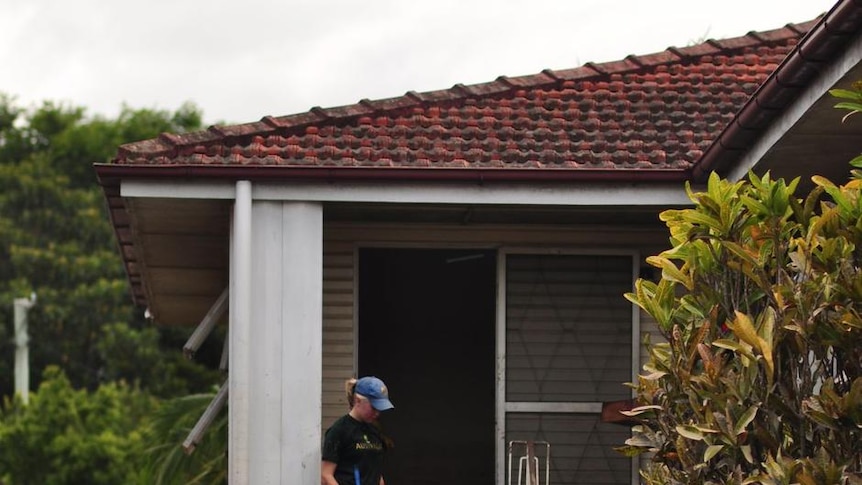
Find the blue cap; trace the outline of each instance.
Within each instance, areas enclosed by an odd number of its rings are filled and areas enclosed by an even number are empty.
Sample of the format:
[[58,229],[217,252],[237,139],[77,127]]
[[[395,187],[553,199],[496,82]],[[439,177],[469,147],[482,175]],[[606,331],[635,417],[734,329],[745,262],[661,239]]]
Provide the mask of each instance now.
[[368,376],[358,380],[355,386],[354,392],[367,398],[375,410],[379,411],[383,411],[394,408],[394,406],[389,399],[388,390],[382,380],[372,376]]

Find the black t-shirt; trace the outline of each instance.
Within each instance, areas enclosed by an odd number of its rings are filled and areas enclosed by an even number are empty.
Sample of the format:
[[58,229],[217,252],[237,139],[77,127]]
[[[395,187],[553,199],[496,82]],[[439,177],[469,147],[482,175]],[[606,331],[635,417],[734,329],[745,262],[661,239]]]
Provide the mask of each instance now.
[[355,473],[354,468],[358,467],[361,485],[378,485],[382,472],[384,456],[386,446],[378,430],[371,424],[358,421],[348,414],[335,421],[325,434],[322,452],[322,459],[337,464],[334,476],[339,485],[356,485],[354,477]]

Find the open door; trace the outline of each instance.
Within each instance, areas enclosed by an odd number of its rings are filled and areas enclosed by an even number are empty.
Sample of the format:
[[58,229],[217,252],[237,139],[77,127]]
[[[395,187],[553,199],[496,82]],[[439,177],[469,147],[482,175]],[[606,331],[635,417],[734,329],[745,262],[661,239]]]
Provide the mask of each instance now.
[[496,253],[488,250],[370,249],[359,250],[358,362],[360,375],[376,375],[387,383],[395,409],[381,416],[384,433],[392,438],[395,446],[387,456],[386,482],[401,485],[493,485],[495,469],[495,331]]

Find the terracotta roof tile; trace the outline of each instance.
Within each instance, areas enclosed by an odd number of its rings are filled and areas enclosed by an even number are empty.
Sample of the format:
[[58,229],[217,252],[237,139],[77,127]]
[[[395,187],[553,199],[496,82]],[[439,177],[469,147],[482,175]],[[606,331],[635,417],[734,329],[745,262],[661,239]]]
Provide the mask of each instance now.
[[[360,100],[357,104],[331,108],[313,107],[309,112],[279,117],[265,117],[259,122],[212,128],[204,132],[166,136],[122,146],[114,164],[145,165],[229,165],[295,167],[535,169],[638,171],[689,170],[763,82],[795,46],[806,29],[789,26],[780,29],[667,50],[605,63],[589,63],[573,69],[547,70],[529,76],[500,77],[494,81],[423,93],[409,92],[400,97],[378,100]],[[759,127],[763,120],[753,118],[740,121],[747,127]],[[794,83],[793,78],[778,82]]]

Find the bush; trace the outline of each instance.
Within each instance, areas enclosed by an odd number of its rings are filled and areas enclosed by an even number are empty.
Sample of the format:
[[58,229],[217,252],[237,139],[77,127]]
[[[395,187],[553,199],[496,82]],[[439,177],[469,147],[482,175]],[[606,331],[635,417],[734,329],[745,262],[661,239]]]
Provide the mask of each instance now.
[[862,178],[857,170],[848,184],[839,187],[822,177],[813,177],[816,186],[804,200],[793,197],[797,183],[750,175],[748,181],[732,183],[711,175],[705,193],[688,192],[695,208],[666,211],[660,215],[669,228],[672,248],[646,261],[663,271],[659,283],[639,279],[635,293],[626,295],[656,320],[667,343],[647,344],[649,360],[635,385],[638,406],[629,413],[641,422],[622,451],[632,454],[649,453],[653,461],[641,475],[647,483],[862,483],[862,293]]
[[122,383],[103,384],[92,393],[82,390],[75,390],[64,373],[56,367],[48,367],[38,390],[30,395],[29,404],[25,406],[19,399],[5,401],[0,427],[0,475],[5,483],[50,485],[139,483],[137,478],[144,447],[142,438],[147,416],[155,406],[154,399]]

